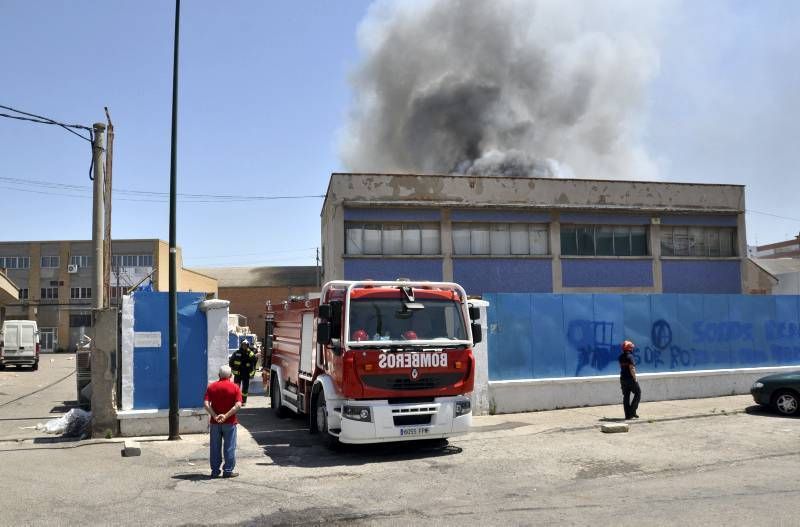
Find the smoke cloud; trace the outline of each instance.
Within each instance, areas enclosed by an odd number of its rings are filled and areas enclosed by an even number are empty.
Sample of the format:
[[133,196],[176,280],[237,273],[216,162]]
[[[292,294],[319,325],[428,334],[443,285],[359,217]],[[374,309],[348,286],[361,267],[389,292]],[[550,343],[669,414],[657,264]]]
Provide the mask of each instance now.
[[382,1],[372,6],[358,33],[364,59],[353,74],[353,107],[342,138],[341,153],[343,163],[351,171],[445,173],[508,176],[656,179],[656,166],[642,147],[640,133],[645,108],[647,84],[658,71],[658,56],[648,35],[659,14],[654,2],[557,2],[526,0],[441,0],[433,1]]

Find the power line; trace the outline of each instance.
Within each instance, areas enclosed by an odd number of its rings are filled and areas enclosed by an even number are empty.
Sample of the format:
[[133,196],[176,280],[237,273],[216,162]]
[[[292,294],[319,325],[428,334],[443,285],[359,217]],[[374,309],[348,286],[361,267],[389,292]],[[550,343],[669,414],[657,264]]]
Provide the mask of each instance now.
[[[33,122],[41,124],[45,124],[58,126],[75,135],[91,143],[92,141],[91,135],[92,129],[83,125],[63,123],[46,117],[19,110],[8,106],[0,105],[0,108],[28,117],[23,117],[0,113],[0,117],[4,117],[14,119]],[[74,129],[82,129],[90,132],[90,137],[86,137],[75,131]]]
[[[258,201],[296,199],[323,198],[324,194],[294,195],[280,195],[274,196],[252,195],[210,194],[200,194],[178,193],[179,197],[186,198],[180,201],[186,203],[206,203]],[[56,190],[62,190],[68,192],[92,192],[89,186],[75,185],[39,180],[33,180],[0,176],[0,180],[13,185],[31,185]],[[158,203],[167,201],[169,193],[165,192],[148,191],[125,189],[115,189],[115,193],[142,197],[137,199],[131,198],[113,198],[123,201],[153,202]],[[58,193],[49,193],[56,195],[62,195],[70,197],[92,197],[72,194]],[[20,189],[5,187],[14,190],[34,192],[28,189]]]
[[800,218],[789,217],[761,211],[750,209],[746,209],[746,212],[750,213],[754,213],[783,219],[799,222],[800,222]]

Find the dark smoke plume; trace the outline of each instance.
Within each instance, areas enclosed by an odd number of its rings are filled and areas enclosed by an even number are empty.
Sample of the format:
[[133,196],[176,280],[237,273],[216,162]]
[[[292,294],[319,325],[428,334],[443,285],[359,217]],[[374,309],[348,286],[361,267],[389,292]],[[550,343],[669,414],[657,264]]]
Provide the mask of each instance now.
[[657,177],[655,165],[640,146],[638,135],[646,84],[658,69],[657,57],[644,31],[654,13],[654,2],[639,3],[513,0],[442,0],[434,1],[382,1],[372,7],[359,32],[364,59],[353,75],[354,104],[342,143],[342,161],[351,171],[448,173],[508,176],[619,178],[649,179]]

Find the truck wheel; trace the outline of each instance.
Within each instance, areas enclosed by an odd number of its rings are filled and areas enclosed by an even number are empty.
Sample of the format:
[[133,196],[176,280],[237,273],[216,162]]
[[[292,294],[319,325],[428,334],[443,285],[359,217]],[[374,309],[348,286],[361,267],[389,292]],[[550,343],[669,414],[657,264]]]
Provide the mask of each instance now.
[[329,433],[326,403],[324,391],[320,390],[317,396],[316,401],[315,414],[317,431],[320,435],[324,444],[331,449],[335,449],[340,445],[338,438]]
[[287,409],[282,404],[282,398],[279,385],[277,378],[273,376],[271,381],[270,392],[271,407],[276,417],[281,418],[285,418],[287,415]]

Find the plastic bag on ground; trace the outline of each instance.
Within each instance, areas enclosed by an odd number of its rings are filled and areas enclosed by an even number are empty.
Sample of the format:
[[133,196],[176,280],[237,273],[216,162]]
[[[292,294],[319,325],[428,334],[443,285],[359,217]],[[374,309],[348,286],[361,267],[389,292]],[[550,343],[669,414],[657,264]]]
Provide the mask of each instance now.
[[49,421],[43,425],[40,429],[49,434],[62,435],[69,437],[82,437],[87,434],[91,420],[92,413],[79,408],[73,408],[68,413],[61,417]]

